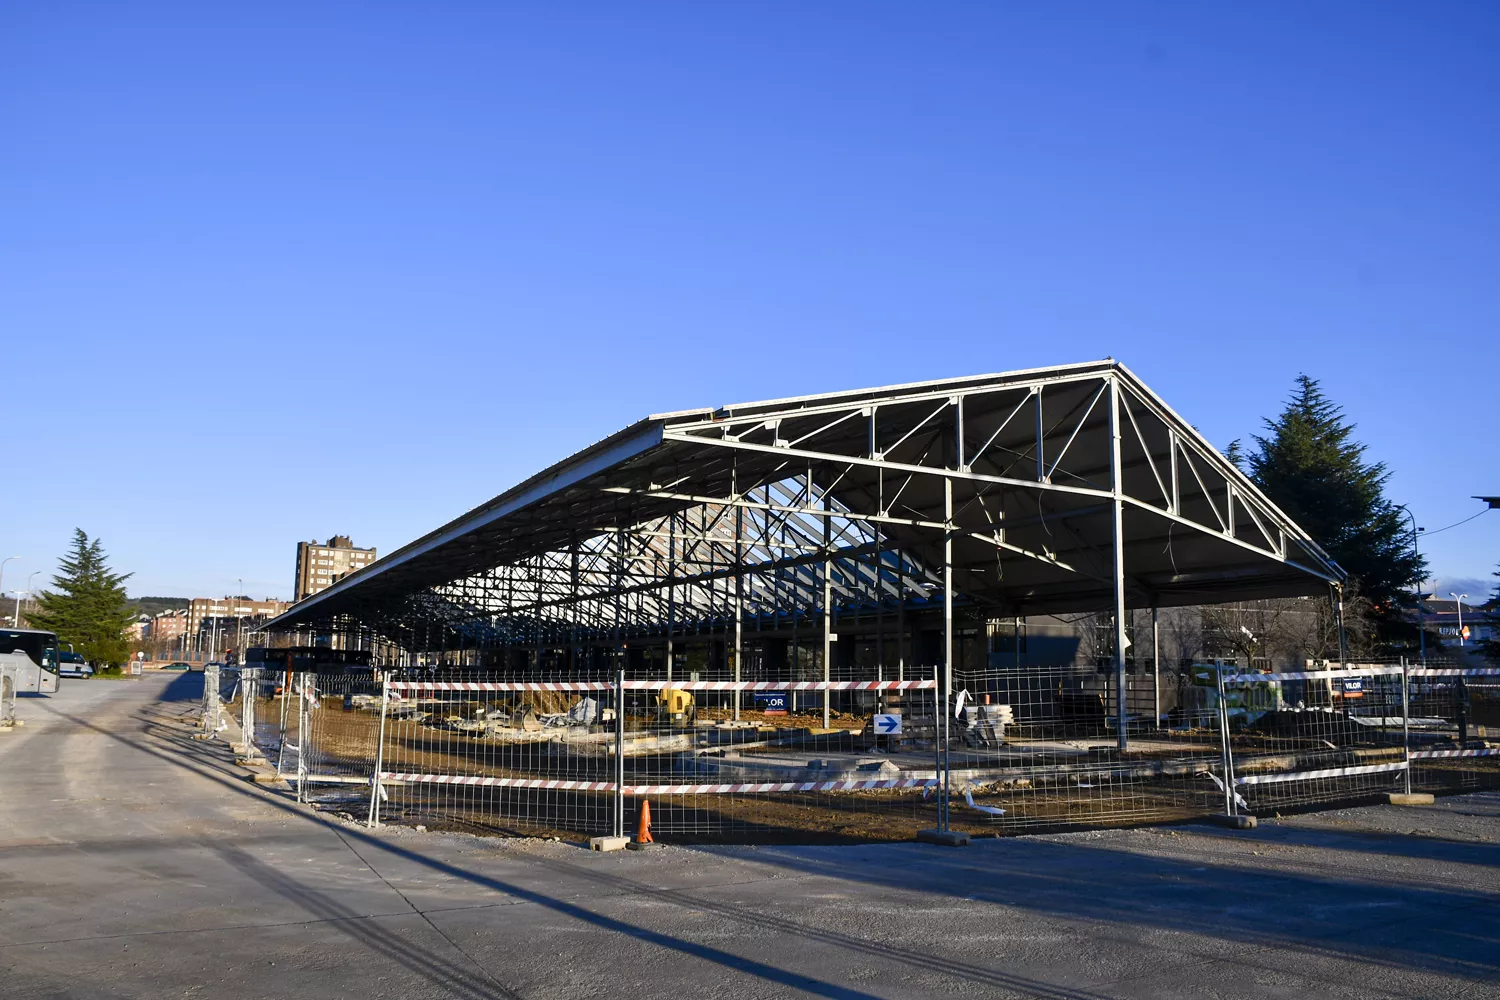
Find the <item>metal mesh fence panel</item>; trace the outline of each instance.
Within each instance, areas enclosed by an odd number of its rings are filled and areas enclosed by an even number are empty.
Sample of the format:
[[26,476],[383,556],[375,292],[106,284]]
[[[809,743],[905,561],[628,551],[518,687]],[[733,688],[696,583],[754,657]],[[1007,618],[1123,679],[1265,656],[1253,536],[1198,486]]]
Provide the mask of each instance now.
[[1411,668],[1409,674],[1411,782],[1413,791],[1447,793],[1500,788],[1500,669]]
[[1125,750],[1120,750],[1116,678],[1112,669],[1070,665],[961,672],[955,675],[954,726],[951,735],[951,823],[954,828],[979,833],[1169,821],[1211,813],[1222,807],[1221,758],[1217,718],[1213,712],[1176,711],[1181,704],[1195,704],[1180,694],[1186,675],[1175,670],[1127,674]]
[[293,691],[286,701],[289,732],[296,734],[281,765],[281,773],[296,784],[299,798],[330,808],[343,808],[354,814],[363,815],[363,804],[367,802],[379,744],[381,684],[377,676],[367,669],[332,673],[303,672],[293,675]]
[[919,829],[936,825],[938,779],[936,681],[747,681],[624,677],[607,680],[517,680],[513,677],[440,681],[396,677],[387,686],[381,751],[379,816],[404,822],[529,834],[633,832],[648,801],[653,834],[680,840],[834,840],[909,839]]
[[[235,692],[240,726],[244,741],[242,747],[245,757],[254,759],[260,756],[264,748],[279,749],[280,733],[267,712],[258,712],[258,703],[262,697],[263,680],[261,668],[242,667],[239,671]],[[265,726],[265,732],[257,731],[257,716]]]
[[220,730],[221,680],[219,663],[207,664],[204,673],[204,687],[202,701],[200,726],[206,736],[212,738]]
[[0,668],[0,725],[8,727],[13,726],[15,722],[16,681],[14,673],[11,668]]
[[1230,811],[1258,814],[1364,799],[1404,790],[1407,765],[1401,665],[1351,664],[1341,667],[1277,673],[1242,673],[1231,667],[1213,673],[1219,695],[1221,715],[1228,727],[1235,795]]

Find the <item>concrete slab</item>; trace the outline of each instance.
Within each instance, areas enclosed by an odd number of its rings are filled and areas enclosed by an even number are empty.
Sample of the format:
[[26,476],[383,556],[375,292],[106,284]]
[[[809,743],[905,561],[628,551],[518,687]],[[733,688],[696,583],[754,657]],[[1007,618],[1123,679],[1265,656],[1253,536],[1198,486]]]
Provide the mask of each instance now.
[[919,842],[952,847],[969,846],[971,838],[969,834],[951,830],[926,829],[918,831],[916,838]]
[[1433,805],[1435,801],[1435,796],[1428,793],[1390,793],[1387,798],[1390,805],[1397,806],[1426,806]]

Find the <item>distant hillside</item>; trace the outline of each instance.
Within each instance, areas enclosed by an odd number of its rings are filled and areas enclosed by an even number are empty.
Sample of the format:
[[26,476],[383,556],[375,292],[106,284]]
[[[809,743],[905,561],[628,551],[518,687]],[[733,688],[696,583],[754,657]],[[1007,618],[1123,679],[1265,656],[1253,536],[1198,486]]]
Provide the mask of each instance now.
[[130,603],[136,614],[154,615],[164,611],[186,609],[189,605],[189,599],[177,597],[148,597],[133,598]]

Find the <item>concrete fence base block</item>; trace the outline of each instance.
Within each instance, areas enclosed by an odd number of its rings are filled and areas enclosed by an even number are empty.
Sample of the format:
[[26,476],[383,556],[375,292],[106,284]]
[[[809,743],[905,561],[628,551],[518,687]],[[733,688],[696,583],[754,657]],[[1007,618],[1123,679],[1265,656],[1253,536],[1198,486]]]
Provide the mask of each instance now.
[[916,838],[920,842],[953,847],[966,846],[970,845],[970,836],[966,833],[950,830],[926,829],[918,832]]
[[1249,815],[1237,815],[1233,816],[1219,815],[1210,818],[1210,822],[1223,827],[1242,830],[1253,829],[1257,828],[1257,820],[1255,816]]
[[589,842],[590,849],[603,852],[624,850],[629,843],[629,837],[601,836],[591,838]]
[[1389,793],[1388,798],[1389,804],[1397,806],[1422,806],[1434,804],[1435,800],[1434,795],[1429,793]]

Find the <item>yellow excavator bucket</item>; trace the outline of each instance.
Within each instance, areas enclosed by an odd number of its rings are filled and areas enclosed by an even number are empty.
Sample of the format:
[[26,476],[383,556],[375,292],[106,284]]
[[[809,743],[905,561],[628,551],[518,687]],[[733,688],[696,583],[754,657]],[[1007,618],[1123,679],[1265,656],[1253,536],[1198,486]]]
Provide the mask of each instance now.
[[658,701],[670,715],[685,714],[694,702],[693,695],[689,691],[669,688],[661,691],[658,696]]

